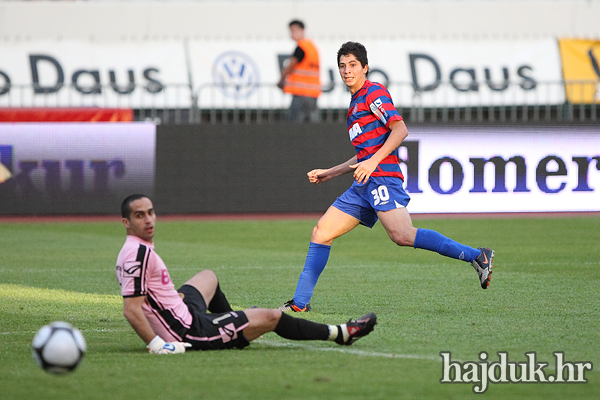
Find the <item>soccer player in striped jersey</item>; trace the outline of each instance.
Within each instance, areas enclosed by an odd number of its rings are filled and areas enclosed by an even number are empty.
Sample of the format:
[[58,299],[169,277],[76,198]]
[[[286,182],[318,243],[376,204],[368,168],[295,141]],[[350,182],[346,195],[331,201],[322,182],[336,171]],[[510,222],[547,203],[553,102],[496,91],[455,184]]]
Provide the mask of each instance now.
[[151,354],[169,354],[184,353],[187,348],[194,350],[208,350],[242,348],[265,333],[273,331],[280,336],[292,340],[313,340],[334,341],[341,345],[349,345],[372,331],[376,322],[376,315],[372,313],[340,325],[327,325],[291,317],[276,309],[265,309],[253,308],[243,311],[234,311],[220,288],[216,275],[210,270],[201,271],[176,290],[164,263],[155,251],[153,241],[156,217],[151,199],[138,193],[127,197],[121,204],[122,221],[127,233],[126,241],[117,258],[116,273],[123,298],[123,314],[139,337],[143,340]]
[[481,287],[486,290],[490,281],[494,251],[488,248],[474,248],[459,243],[432,230],[415,228],[406,207],[411,199],[403,188],[403,176],[399,165],[398,148],[408,134],[406,126],[395,108],[391,97],[384,85],[367,80],[368,66],[367,51],[361,43],[347,42],[342,45],[337,54],[339,73],[352,95],[347,118],[347,126],[350,139],[356,150],[356,155],[343,163],[328,169],[315,169],[307,173],[310,183],[317,184],[325,182],[335,177],[352,172],[354,177],[353,185],[338,198],[320,219],[312,232],[308,254],[293,298],[278,309],[285,311],[303,312],[310,310],[310,301],[318,279],[326,265],[333,240],[355,228],[359,224],[371,227],[379,220],[393,242],[400,246],[411,246],[437,252],[442,255],[471,263],[478,274]]

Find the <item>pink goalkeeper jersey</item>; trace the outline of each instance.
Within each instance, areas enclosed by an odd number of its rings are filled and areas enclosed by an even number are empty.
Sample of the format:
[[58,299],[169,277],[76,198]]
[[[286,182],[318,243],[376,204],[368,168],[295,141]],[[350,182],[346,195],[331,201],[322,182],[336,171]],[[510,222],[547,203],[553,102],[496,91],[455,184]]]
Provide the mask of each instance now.
[[117,258],[116,275],[121,288],[122,297],[128,297],[147,296],[143,306],[143,311],[155,333],[166,341],[181,341],[192,322],[192,317],[188,308],[182,300],[171,281],[168,271],[163,261],[154,250],[154,244],[143,240],[135,236],[128,235],[124,244]]

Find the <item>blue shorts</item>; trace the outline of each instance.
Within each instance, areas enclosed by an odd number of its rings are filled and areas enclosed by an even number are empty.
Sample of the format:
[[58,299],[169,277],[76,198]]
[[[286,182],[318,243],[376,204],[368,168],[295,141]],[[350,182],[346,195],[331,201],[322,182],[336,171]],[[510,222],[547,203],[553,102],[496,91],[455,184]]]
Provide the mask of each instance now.
[[355,180],[350,188],[334,201],[332,206],[358,219],[360,223],[370,228],[378,221],[377,212],[382,211],[387,211],[398,208],[406,207],[410,200],[410,196],[403,190],[403,180],[393,177],[371,177],[366,184],[358,184]]

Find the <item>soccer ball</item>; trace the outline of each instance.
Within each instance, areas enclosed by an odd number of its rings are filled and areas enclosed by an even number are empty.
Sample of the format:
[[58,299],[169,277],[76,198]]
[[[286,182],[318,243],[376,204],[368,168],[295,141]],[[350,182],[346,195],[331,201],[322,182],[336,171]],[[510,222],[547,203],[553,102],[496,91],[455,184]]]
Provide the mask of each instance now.
[[55,322],[44,326],[34,336],[32,344],[33,350],[32,349],[33,356],[38,365],[46,371],[55,374],[62,374],[73,371],[80,363],[87,348],[85,340],[83,336],[79,330],[68,323],[64,322]]

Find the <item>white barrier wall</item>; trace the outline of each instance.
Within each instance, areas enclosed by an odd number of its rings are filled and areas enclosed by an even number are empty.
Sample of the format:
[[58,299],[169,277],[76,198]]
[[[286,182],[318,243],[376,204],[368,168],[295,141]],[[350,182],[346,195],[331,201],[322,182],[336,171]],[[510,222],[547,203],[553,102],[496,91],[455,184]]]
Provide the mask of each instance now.
[[593,0],[466,0],[462,1],[438,0],[423,1],[375,0],[321,1],[307,0],[236,0],[173,1],[144,1],[0,2],[0,36],[4,41],[55,40],[73,39],[95,41],[153,41],[189,39],[204,40],[280,40],[289,38],[287,23],[294,18],[303,19],[307,25],[307,33],[315,39],[362,40],[379,38],[441,40],[492,40],[549,38],[558,36],[592,38],[600,38],[600,2]]
[[[341,43],[350,40],[362,41],[368,48],[373,81],[396,84],[389,87],[398,107],[464,107],[522,105],[553,105],[565,103],[565,92],[558,43],[559,38],[600,38],[600,1],[562,0],[530,1],[322,1],[300,0],[265,1],[222,0],[218,1],[140,1],[0,2],[0,107],[61,106],[89,106],[134,108],[155,107],[189,108],[197,99],[200,108],[214,107],[285,108],[291,99],[273,86],[279,76],[281,58],[291,53],[296,44],[289,38],[288,22],[295,17],[306,21],[307,36],[315,39],[320,50],[325,94],[318,100],[321,108],[344,108],[349,100],[338,78],[335,55]],[[596,57],[586,55],[595,49],[593,41],[576,60],[589,66],[597,64]],[[597,102],[598,90],[590,85],[584,97],[586,103]],[[598,79],[590,66],[591,73],[576,72],[570,80]],[[583,91],[579,86],[570,89],[576,94]]]

